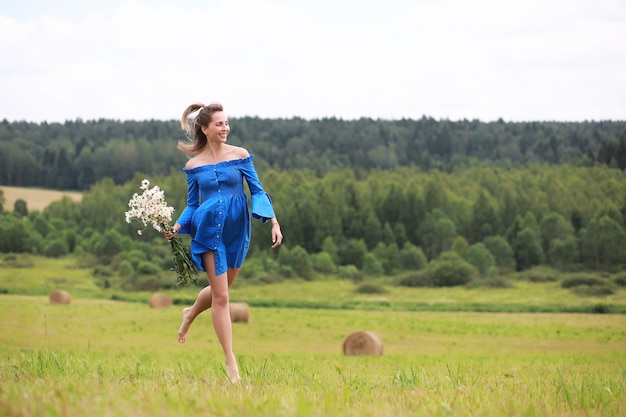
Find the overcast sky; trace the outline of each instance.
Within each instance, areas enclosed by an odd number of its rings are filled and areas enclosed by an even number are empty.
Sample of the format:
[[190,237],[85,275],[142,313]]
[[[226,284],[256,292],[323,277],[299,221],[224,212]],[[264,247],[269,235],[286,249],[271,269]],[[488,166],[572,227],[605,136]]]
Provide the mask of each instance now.
[[249,116],[316,119],[330,117],[349,119],[364,117],[387,119],[416,118],[528,121],[626,120],[626,0],[363,0],[86,0],[0,0],[0,119],[53,122],[77,119],[158,120],[178,119],[187,105],[196,102],[222,101],[231,117]]

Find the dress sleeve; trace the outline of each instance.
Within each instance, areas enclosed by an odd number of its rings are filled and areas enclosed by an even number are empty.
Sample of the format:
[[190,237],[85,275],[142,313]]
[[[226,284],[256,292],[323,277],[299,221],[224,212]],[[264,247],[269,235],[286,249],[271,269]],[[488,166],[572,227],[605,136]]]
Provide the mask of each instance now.
[[186,173],[188,190],[187,199],[187,205],[179,217],[177,221],[182,227],[179,233],[187,234],[191,234],[191,219],[197,208],[199,207],[200,199],[199,185],[195,176],[188,173]]
[[259,219],[264,223],[275,216],[271,199],[268,193],[265,192],[254,167],[252,160],[253,156],[251,156],[248,160],[239,167],[249,187],[251,195],[252,218]]

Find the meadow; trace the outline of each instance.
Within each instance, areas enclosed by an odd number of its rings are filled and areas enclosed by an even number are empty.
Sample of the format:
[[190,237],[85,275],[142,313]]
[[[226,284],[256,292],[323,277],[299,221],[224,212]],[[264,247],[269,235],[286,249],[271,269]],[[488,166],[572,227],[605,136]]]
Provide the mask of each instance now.
[[[244,383],[235,387],[226,379],[220,347],[213,332],[209,314],[198,317],[184,346],[175,341],[180,319],[180,306],[153,310],[144,302],[119,301],[103,298],[74,297],[69,305],[51,305],[45,295],[0,294],[0,416],[318,416],[618,416],[626,414],[626,315],[617,314],[500,313],[268,307],[251,307],[249,323],[234,323],[233,333]],[[341,347],[346,335],[359,330],[375,331],[385,343],[383,356],[343,356]],[[243,287],[233,290],[233,297],[241,301],[254,293],[261,300],[267,287]],[[443,292],[438,297],[454,297],[454,292]],[[317,298],[316,291],[309,291],[309,301]],[[286,295],[278,292],[270,296],[276,298]]]

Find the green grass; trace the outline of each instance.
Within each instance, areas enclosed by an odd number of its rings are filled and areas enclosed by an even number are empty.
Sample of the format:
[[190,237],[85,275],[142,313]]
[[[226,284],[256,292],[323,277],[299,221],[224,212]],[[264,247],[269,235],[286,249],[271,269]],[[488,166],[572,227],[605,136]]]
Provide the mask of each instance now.
[[[197,319],[184,346],[175,341],[180,320],[180,305],[167,309],[150,309],[146,304],[151,293],[105,290],[95,285],[89,268],[79,268],[77,259],[32,257],[20,266],[0,264],[0,319],[0,416],[269,416],[525,416],[625,416],[626,412],[626,314],[579,314],[570,312],[626,312],[626,292],[622,289],[607,297],[582,297],[560,285],[564,277],[530,280],[512,276],[510,288],[404,288],[392,286],[388,278],[375,281],[387,291],[381,294],[362,294],[351,281],[332,280],[309,282],[291,280],[269,285],[253,285],[240,278],[231,289],[231,300],[247,302],[251,307],[251,323],[233,325],[234,341],[244,382],[241,386],[231,386],[225,375],[221,350],[207,313]],[[383,357],[344,357],[340,346],[352,331],[374,330],[384,342]],[[198,288],[165,290],[179,305],[192,302]],[[47,296],[52,290],[65,289],[73,295],[70,305],[50,305]]]
[[[570,289],[563,289],[559,281],[535,282],[511,276],[512,288],[490,288],[480,287],[469,289],[463,287],[441,288],[410,288],[385,285],[386,294],[362,294],[357,291],[358,285],[346,280],[305,281],[289,280],[273,284],[252,285],[239,278],[232,287],[231,296],[234,301],[244,301],[255,307],[274,307],[396,311],[444,311],[517,312],[626,313],[626,290],[622,288],[608,296],[580,296]],[[0,292],[27,295],[46,295],[56,289],[68,290],[74,297],[110,299],[145,302],[152,293],[141,292],[127,293],[115,290],[105,290],[96,286],[91,273],[92,268],[77,268],[78,260],[72,257],[53,259],[41,257],[31,257],[32,267],[14,267],[0,264]],[[184,288],[165,291],[179,304],[188,304],[194,300],[198,288]],[[377,282],[390,284],[390,278],[382,278]],[[171,274],[171,282],[175,283],[175,276]]]
[[[208,315],[200,316],[193,325],[186,345],[176,343],[176,332],[180,319],[180,308],[150,309],[147,304],[76,298],[68,305],[50,305],[45,296],[0,295],[0,317],[4,318],[0,338],[0,416],[72,416],[76,415],[121,416],[414,416],[618,416],[626,414],[626,315],[429,312],[265,308],[251,307],[251,322],[234,324],[234,339],[244,382],[238,387],[229,384],[225,376],[221,351]],[[350,332],[369,329],[379,334],[384,343],[385,355],[376,357],[343,357],[340,345]]]

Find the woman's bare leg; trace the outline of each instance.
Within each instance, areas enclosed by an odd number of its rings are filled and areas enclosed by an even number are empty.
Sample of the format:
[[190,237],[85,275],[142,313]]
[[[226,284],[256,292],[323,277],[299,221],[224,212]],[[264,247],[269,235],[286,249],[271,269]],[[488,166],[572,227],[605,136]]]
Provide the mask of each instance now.
[[182,310],[182,322],[178,332],[178,339],[179,343],[184,343],[186,340],[187,334],[192,323],[197,316],[204,311],[210,308],[212,303],[211,287],[207,286],[200,291],[193,305]]
[[206,268],[211,288],[212,304],[211,315],[215,332],[222,347],[225,357],[227,374],[233,383],[238,383],[240,379],[238,368],[232,345],[232,324],[229,307],[229,275],[234,279],[238,273],[234,270],[230,274],[228,272],[215,276],[214,252],[208,252],[203,255],[203,262]]
[[[207,286],[200,291],[194,303],[191,307],[187,307],[182,310],[182,322],[178,332],[178,339],[179,343],[185,343],[189,329],[194,320],[197,316],[211,307],[212,303],[212,296],[211,287]],[[230,287],[235,279],[239,271],[239,268],[234,269],[230,267],[227,272],[228,283],[228,287]]]

